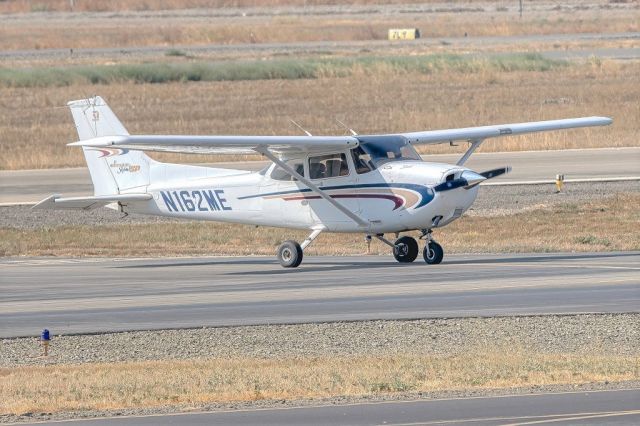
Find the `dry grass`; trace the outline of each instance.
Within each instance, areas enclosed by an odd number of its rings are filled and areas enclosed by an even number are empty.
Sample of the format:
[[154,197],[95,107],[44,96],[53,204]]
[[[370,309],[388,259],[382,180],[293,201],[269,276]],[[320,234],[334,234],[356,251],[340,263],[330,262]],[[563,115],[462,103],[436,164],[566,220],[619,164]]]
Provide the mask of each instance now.
[[461,37],[465,32],[474,36],[506,36],[530,34],[581,33],[593,33],[601,31],[605,28],[607,32],[638,32],[638,13],[609,16],[552,15],[548,18],[517,20],[510,14],[498,15],[493,19],[472,20],[463,14],[425,15],[407,19],[395,17],[378,18],[366,17],[315,17],[311,20],[305,17],[274,18],[275,22],[253,19],[238,21],[222,21],[214,25],[209,22],[182,20],[168,21],[159,19],[145,20],[142,26],[111,19],[99,21],[91,25],[76,26],[73,31],[65,31],[69,21],[60,20],[46,23],[9,22],[0,28],[0,45],[2,49],[13,50],[26,49],[128,47],[147,46],[168,46],[218,44],[261,43],[283,43],[321,41],[387,40],[388,28],[405,27],[422,28],[422,36],[426,38],[449,37]]
[[[103,0],[99,1],[85,0],[75,0],[73,10],[78,11],[135,11],[168,10],[203,8],[235,8],[258,7],[305,6],[340,4],[343,2],[336,0]],[[72,10],[70,0],[22,0],[4,0],[0,5],[0,13],[24,13],[38,11],[68,11]],[[407,0],[350,0],[349,4],[402,4]],[[412,3],[437,3],[443,0],[413,0]]]
[[354,396],[403,392],[437,391],[461,389],[502,388],[610,381],[639,380],[640,359],[636,356],[555,354],[532,353],[507,347],[470,351],[466,354],[448,357],[410,355],[400,356],[288,359],[281,360],[259,359],[221,359],[178,361],[157,361],[36,367],[3,368],[0,375],[0,413],[51,412],[77,410],[102,410],[132,407],[150,407],[168,405],[190,406],[216,402],[251,401],[266,399],[313,399],[347,395]]
[[[0,46],[4,49],[25,49],[154,46],[250,43],[271,43],[328,40],[333,41],[386,39],[388,29],[395,27],[418,27],[424,38],[474,36],[504,36],[530,34],[618,32],[638,31],[638,10],[631,5],[620,4],[613,7],[606,1],[586,6],[576,1],[565,3],[561,6],[550,4],[535,5],[521,19],[517,17],[515,3],[506,1],[502,6],[493,2],[477,4],[469,2],[445,2],[421,11],[399,14],[393,12],[352,14],[336,7],[334,13],[313,14],[309,8],[282,12],[269,16],[268,7],[288,3],[299,6],[303,1],[271,0],[260,4],[268,15],[224,16],[216,15],[216,7],[228,12],[228,7],[241,2],[206,2],[207,9],[192,11],[188,14],[170,13],[150,13],[149,10],[190,8],[205,5],[203,0],[179,0],[147,1],[112,0],[100,1],[77,0],[77,11],[98,10],[144,10],[141,14],[100,14],[58,15],[53,14],[16,16],[6,20],[0,28]],[[0,12],[68,10],[69,1],[10,1],[0,2]],[[82,20],[82,25],[75,25],[72,32],[67,30],[70,19]],[[364,0],[356,3],[388,3],[374,0]]]
[[[0,91],[0,169],[21,169],[84,166],[81,150],[69,148],[65,144],[78,138],[65,102],[96,94],[103,95],[131,133],[184,134],[296,134],[300,131],[289,122],[291,117],[315,134],[344,134],[345,130],[334,120],[339,119],[363,134],[446,128],[591,115],[611,115],[615,120],[611,127],[541,134],[490,141],[481,146],[481,151],[492,151],[637,146],[640,123],[640,83],[640,63],[633,62],[622,64],[595,60],[588,63],[550,71],[534,71],[415,74],[379,70],[374,74],[356,72],[352,77],[303,80],[275,80],[146,84],[82,85],[34,89],[7,88]],[[163,160],[188,162],[217,160],[211,157],[183,156],[157,156]],[[461,152],[465,147],[437,146],[428,152]]]
[[[103,226],[99,227],[80,226],[33,230],[0,229],[0,256],[129,256],[182,255],[273,255],[280,242],[289,239],[304,240],[306,232],[283,229],[203,222]],[[640,250],[640,235],[638,231],[640,194],[623,194],[584,204],[570,204],[538,209],[498,218],[470,216],[459,220],[437,232],[437,237],[448,253],[501,252],[602,251]],[[323,234],[305,252],[311,255],[330,255],[363,254],[366,248],[362,235]],[[389,255],[389,247],[373,242],[371,253]]]

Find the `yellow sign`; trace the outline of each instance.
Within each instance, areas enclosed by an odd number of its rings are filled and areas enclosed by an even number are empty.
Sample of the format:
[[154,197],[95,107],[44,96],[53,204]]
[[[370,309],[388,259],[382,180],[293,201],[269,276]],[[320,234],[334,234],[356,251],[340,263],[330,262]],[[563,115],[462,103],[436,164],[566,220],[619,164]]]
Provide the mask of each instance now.
[[415,39],[420,38],[420,31],[415,28],[409,28],[405,29],[389,29],[388,34],[388,40],[411,40]]

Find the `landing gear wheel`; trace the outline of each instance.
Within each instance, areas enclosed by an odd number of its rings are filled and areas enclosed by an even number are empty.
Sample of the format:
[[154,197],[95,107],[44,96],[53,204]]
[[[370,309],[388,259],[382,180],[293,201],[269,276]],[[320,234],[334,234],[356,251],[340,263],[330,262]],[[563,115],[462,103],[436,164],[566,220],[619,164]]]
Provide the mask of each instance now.
[[279,246],[277,253],[277,257],[282,267],[290,267],[294,268],[300,265],[302,261],[303,257],[303,251],[300,245],[295,241],[291,240],[287,240]]
[[443,249],[441,245],[434,241],[428,241],[423,250],[423,255],[424,259],[427,264],[437,264],[441,263],[443,259],[444,253]]
[[401,263],[410,263],[414,261],[418,256],[419,250],[418,244],[414,238],[407,236],[403,236],[396,240],[394,244],[393,254],[396,260]]

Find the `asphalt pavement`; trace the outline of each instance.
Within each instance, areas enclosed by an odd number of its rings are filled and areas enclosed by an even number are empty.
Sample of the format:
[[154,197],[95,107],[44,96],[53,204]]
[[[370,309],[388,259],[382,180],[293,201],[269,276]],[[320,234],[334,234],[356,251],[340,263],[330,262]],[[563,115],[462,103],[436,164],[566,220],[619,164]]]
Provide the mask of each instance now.
[[441,265],[428,265],[420,259],[412,264],[399,264],[390,256],[321,257],[309,255],[298,269],[283,269],[273,257],[172,258],[136,259],[0,259],[0,337],[37,335],[44,327],[57,334],[191,327],[386,319],[578,313],[585,312],[638,312],[640,308],[640,252],[625,253],[453,255],[447,256]]
[[[478,153],[474,154],[465,165],[477,171],[483,171],[507,165],[513,166],[512,173],[493,179],[487,183],[494,184],[536,181],[541,180],[552,181],[557,174],[564,174],[566,179],[608,179],[622,177],[640,177],[640,147],[545,151]],[[52,194],[61,194],[67,196],[76,196],[92,194],[93,190],[87,168],[78,168],[12,171],[0,171],[0,204],[9,203],[34,203],[43,199]],[[239,162],[211,163],[212,167],[236,168],[257,171],[265,166],[267,162]],[[462,154],[440,154],[424,156],[425,161],[455,164]],[[486,144],[499,144],[501,141],[487,141]]]
[[51,423],[58,425],[88,426],[149,425],[335,425],[429,425],[437,424],[478,425],[624,425],[640,424],[640,389],[557,393],[408,401],[400,401],[291,408],[242,410],[214,412],[203,412],[147,416],[128,416],[112,418]]

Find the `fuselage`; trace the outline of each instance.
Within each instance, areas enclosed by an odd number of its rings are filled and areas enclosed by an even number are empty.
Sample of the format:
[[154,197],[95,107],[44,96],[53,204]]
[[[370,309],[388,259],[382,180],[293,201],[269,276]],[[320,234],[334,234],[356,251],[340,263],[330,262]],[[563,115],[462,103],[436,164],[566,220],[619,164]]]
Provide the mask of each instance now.
[[[273,164],[260,172],[154,163],[150,165],[151,176],[161,175],[163,179],[151,179],[145,191],[153,195],[152,201],[128,204],[126,211],[172,217],[302,229],[321,229],[331,232],[352,232],[373,234],[432,228],[445,225],[459,217],[471,206],[477,195],[478,187],[460,187],[444,191],[433,190],[437,186],[459,177],[467,169],[456,165],[426,162],[416,159],[389,161],[370,171],[358,170],[352,156],[347,152],[334,154],[347,161],[348,170],[344,169],[331,175],[318,175],[312,155],[289,160],[301,173],[334,199],[363,219],[368,226],[360,226],[320,196]],[[325,170],[335,160],[327,159],[324,165]]]

